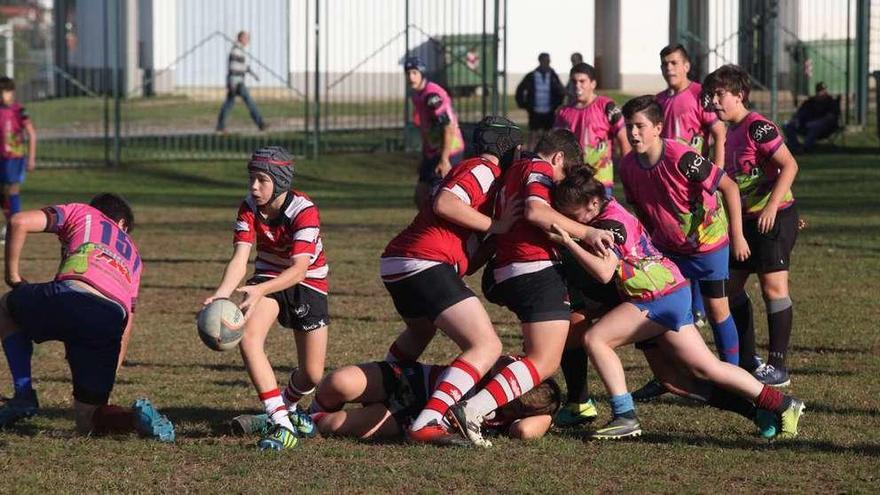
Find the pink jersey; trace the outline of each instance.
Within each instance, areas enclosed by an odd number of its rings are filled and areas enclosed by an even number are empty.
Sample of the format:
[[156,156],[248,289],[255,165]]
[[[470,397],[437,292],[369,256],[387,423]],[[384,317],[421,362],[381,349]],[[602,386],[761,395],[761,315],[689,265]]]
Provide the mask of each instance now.
[[664,116],[663,127],[661,137],[676,140],[687,145],[702,156],[706,151],[711,127],[718,121],[717,115],[712,111],[707,109],[709,105],[703,100],[702,87],[698,82],[691,82],[688,87],[676,94],[670,88],[657,94],[655,98],[663,109]]
[[271,220],[264,220],[252,198],[248,196],[241,204],[234,228],[234,243],[256,244],[255,276],[274,277],[294,264],[295,257],[307,256],[310,262],[304,279],[301,284],[324,294],[329,290],[327,278],[329,271],[320,234],[320,220],[317,207],[306,194],[293,190],[288,192],[279,217]]
[[[725,171],[739,186],[742,203],[743,216],[756,218],[767,204],[780,171],[770,160],[773,155],[785,142],[776,125],[756,112],[751,112],[739,124],[730,126],[725,145]],[[785,195],[779,206],[779,210],[785,209],[795,202],[790,189]]]
[[613,174],[612,149],[614,141],[620,130],[624,127],[624,123],[621,112],[613,100],[605,96],[597,96],[593,102],[582,108],[578,108],[575,104],[563,107],[557,112],[554,127],[568,129],[576,135],[584,152],[584,162],[595,170],[595,178],[607,187],[613,186]]
[[618,290],[624,300],[648,301],[657,299],[688,284],[676,265],[653,246],[650,238],[640,222],[614,199],[612,198],[597,217],[588,224],[595,228],[609,230],[614,234],[615,244],[612,249],[618,259]]
[[455,135],[450,154],[456,154],[464,151],[464,140],[460,130],[457,117],[453,109],[451,99],[447,93],[442,87],[428,80],[425,87],[420,91],[413,92],[411,97],[414,107],[414,124],[420,129],[423,155],[427,158],[433,158],[439,155],[443,149],[445,126],[453,126],[455,130]]
[[639,212],[639,216],[649,230],[654,243],[664,252],[679,255],[687,255],[714,251],[728,243],[728,221],[725,211],[716,191],[719,184],[724,175],[724,171],[686,145],[672,139],[662,139],[664,149],[659,162],[650,167],[642,163],[636,152],[630,152],[621,160],[620,175],[627,201]]
[[48,223],[46,231],[57,235],[62,245],[62,262],[54,280],[78,280],[86,283],[110,299],[122,305],[129,314],[135,310],[143,266],[136,247],[130,237],[112,220],[96,209],[86,204],[73,203],[44,208]]
[[6,105],[0,104],[0,133],[2,133],[0,145],[0,158],[18,158],[23,157],[26,153],[26,149],[24,139],[24,131],[25,123],[29,121],[29,117],[25,109],[19,103],[15,102],[10,105]]

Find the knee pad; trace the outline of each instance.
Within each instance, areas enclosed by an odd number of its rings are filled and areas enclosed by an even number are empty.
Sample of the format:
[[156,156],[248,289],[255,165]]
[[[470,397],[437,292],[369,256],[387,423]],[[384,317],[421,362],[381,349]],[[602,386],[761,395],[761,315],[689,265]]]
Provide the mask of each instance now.
[[700,290],[703,296],[714,299],[727,297],[727,280],[700,280],[699,283]]

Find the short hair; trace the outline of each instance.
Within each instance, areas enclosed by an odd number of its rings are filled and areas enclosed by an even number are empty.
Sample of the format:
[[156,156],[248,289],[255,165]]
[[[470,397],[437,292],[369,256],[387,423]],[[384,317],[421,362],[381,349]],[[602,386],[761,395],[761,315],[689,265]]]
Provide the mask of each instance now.
[[577,58],[579,60],[583,61],[583,55],[579,52],[573,52],[570,56],[571,59]]
[[703,91],[710,94],[715,92],[718,89],[723,89],[733,94],[741,96],[744,103],[748,103],[751,86],[751,82],[749,74],[742,67],[732,64],[728,64],[720,67],[706,76],[703,82]]
[[15,85],[14,80],[6,76],[0,76],[0,91],[15,91]]
[[663,112],[662,108],[653,95],[642,95],[626,102],[622,108],[622,112],[625,119],[630,119],[638,113],[642,113],[655,125],[663,122]]
[[690,57],[685,47],[679,43],[667,45],[660,51],[660,55],[661,59],[662,59],[673,53],[677,52],[681,53],[682,57],[686,62],[691,63]]
[[819,81],[815,86],[815,92],[818,93],[821,91],[827,90],[827,86],[825,82],[823,81]]
[[536,146],[534,151],[540,155],[548,156],[558,152],[563,152],[565,156],[564,163],[564,168],[567,175],[572,169],[584,166],[583,157],[583,152],[576,136],[570,130],[561,128],[556,128],[544,134]]
[[594,198],[599,198],[603,207],[607,202],[608,198],[606,194],[605,186],[595,178],[593,169],[589,167],[581,167],[571,172],[555,187],[553,197],[555,206],[559,211],[580,207],[585,205]]
[[596,69],[591,65],[584,62],[576,64],[570,69],[570,78],[579,73],[587,75],[592,81],[597,81],[597,76]]
[[102,193],[93,197],[89,205],[100,211],[106,216],[115,222],[123,220],[126,232],[131,232],[134,227],[134,214],[130,206],[125,199],[118,195],[111,193]]
[[239,40],[244,36],[249,35],[248,31],[242,30],[237,33],[236,39]]
[[545,52],[541,52],[538,57],[539,62],[542,58],[548,58],[549,60],[550,56],[549,53]]

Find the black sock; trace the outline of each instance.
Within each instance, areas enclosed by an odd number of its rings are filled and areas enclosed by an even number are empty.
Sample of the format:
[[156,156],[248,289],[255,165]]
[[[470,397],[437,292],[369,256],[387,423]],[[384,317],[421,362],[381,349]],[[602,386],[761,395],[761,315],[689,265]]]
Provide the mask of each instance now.
[[778,369],[786,369],[786,360],[789,343],[792,330],[793,316],[793,311],[791,299],[787,297],[782,299],[770,300],[766,300],[767,314],[769,334],[769,351],[768,364]]
[[754,371],[755,363],[754,357],[756,353],[754,322],[752,304],[747,292],[743,292],[730,298],[730,309],[738,332],[740,357],[739,362],[741,367],[750,371]]
[[567,389],[567,403],[584,403],[589,399],[587,373],[588,365],[588,357],[583,347],[576,347],[565,350],[562,355],[561,366]]
[[754,404],[738,395],[721,388],[713,386],[707,401],[709,405],[718,409],[734,412],[750,420],[754,420],[757,410]]

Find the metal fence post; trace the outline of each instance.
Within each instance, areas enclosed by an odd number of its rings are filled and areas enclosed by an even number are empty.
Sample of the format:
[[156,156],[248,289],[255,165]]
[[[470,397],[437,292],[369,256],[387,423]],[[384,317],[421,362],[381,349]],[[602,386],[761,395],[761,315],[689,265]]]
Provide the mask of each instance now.
[[488,90],[487,79],[487,55],[486,38],[487,34],[486,30],[487,4],[486,0],[482,0],[482,26],[481,61],[481,88],[482,92],[481,103],[481,109],[483,117],[487,114],[488,106],[487,94]]
[[778,121],[778,71],[779,67],[778,38],[779,15],[778,0],[774,0],[770,2],[769,11],[769,29],[770,47],[769,68],[770,82],[769,80],[770,102],[770,117],[773,122]]
[[[403,146],[404,150],[410,150],[409,129],[410,107],[410,100],[407,93],[408,81],[408,77],[404,86],[403,134]],[[405,20],[404,39],[405,48],[404,52],[404,58],[409,56],[410,22],[410,4],[409,0],[404,0],[404,7]]]
[[857,3],[856,22],[857,22],[856,31],[856,123],[861,126],[865,126],[867,122],[868,92],[868,60],[869,36],[870,0],[858,0]]
[[315,23],[314,27],[315,39],[315,72],[314,77],[315,95],[314,130],[312,142],[313,155],[314,159],[319,159],[320,135],[320,115],[321,111],[320,98],[320,0],[315,0]]
[[508,28],[508,4],[507,0],[503,0],[504,6],[504,18],[503,16],[504,30],[503,58],[502,85],[503,96],[502,101],[502,113],[506,118],[508,114],[507,104],[508,96],[507,73],[507,50]]
[[104,158],[105,166],[111,166],[110,153],[111,145],[109,124],[110,120],[109,99],[109,89],[112,82],[112,76],[109,58],[109,50],[110,42],[109,31],[111,25],[109,21],[109,0],[103,0],[103,63],[103,86],[102,90],[103,96],[103,107],[104,113],[103,117],[104,125],[104,137],[103,141],[104,147]]
[[492,101],[492,114],[497,116],[499,108],[498,79],[498,50],[499,14],[500,0],[494,0],[493,20],[492,43],[492,58],[493,62],[492,73],[492,90],[493,94]]
[[309,1],[305,0],[304,5],[305,15],[304,13],[305,24],[304,28],[305,50],[303,61],[304,65],[304,72],[303,76],[304,84],[304,138],[303,149],[304,153],[308,155],[310,140],[310,114],[309,73],[308,63],[309,53],[309,27],[310,23],[309,14]]
[[114,102],[114,164],[118,167],[121,162],[121,98],[122,82],[120,76],[123,66],[122,60],[124,36],[123,37],[124,21],[123,9],[125,4],[122,1],[116,4],[116,21],[115,38],[116,53],[114,59],[113,84]]

